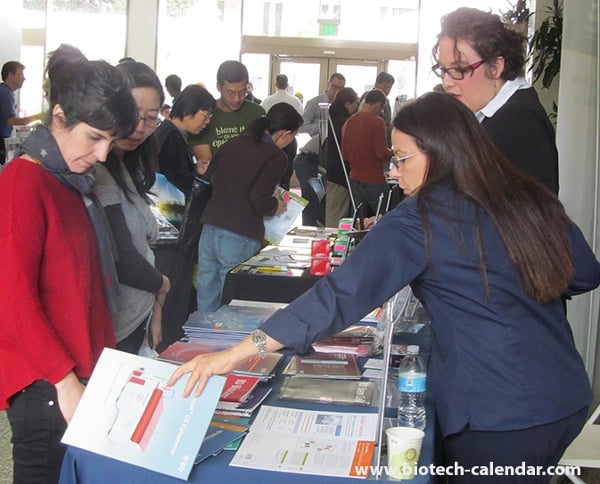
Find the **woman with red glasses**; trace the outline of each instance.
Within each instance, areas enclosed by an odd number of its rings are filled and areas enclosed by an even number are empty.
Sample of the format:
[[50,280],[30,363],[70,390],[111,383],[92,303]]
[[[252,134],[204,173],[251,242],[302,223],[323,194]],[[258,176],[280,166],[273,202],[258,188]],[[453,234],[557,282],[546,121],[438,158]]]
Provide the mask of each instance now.
[[558,155],[555,143],[555,133],[546,113],[539,101],[536,91],[525,80],[525,51],[527,43],[526,36],[515,31],[509,25],[503,24],[499,16],[470,8],[460,8],[443,17],[438,40],[433,49],[433,56],[436,62],[432,69],[441,79],[445,91],[465,104],[476,116],[495,144],[515,167],[546,185],[553,193],[558,193]]

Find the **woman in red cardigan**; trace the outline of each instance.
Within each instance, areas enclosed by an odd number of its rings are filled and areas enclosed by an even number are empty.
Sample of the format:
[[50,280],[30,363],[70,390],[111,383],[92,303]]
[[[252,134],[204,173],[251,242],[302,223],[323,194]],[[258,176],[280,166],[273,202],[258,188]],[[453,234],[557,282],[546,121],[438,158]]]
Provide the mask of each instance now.
[[110,309],[113,296],[115,272],[112,258],[110,233],[101,208],[91,191],[93,179],[90,169],[98,161],[104,161],[113,143],[134,131],[138,116],[128,79],[119,70],[102,61],[89,61],[75,48],[62,45],[49,58],[47,69],[49,108],[47,126],[39,126],[22,145],[21,154],[5,166],[0,176],[0,266],[3,274],[0,280],[0,409],[6,409],[13,433],[14,483],[57,482],[64,449],[60,440],[83,392],[82,380],[88,378],[103,347],[115,345]]

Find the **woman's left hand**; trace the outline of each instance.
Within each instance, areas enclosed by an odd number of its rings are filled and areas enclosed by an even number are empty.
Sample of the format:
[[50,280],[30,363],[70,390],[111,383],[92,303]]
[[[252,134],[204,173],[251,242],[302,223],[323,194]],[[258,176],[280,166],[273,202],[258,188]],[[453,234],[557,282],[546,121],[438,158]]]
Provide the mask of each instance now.
[[189,378],[184,390],[183,396],[187,397],[191,395],[194,390],[194,397],[200,396],[208,380],[213,375],[230,373],[240,361],[235,355],[235,347],[230,349],[213,353],[199,355],[178,367],[174,372],[167,383],[167,386],[172,386],[184,375],[189,374]]
[[276,197],[277,202],[278,206],[277,205],[276,215],[278,215],[284,213],[286,210],[287,212],[287,203],[283,200],[278,197]]

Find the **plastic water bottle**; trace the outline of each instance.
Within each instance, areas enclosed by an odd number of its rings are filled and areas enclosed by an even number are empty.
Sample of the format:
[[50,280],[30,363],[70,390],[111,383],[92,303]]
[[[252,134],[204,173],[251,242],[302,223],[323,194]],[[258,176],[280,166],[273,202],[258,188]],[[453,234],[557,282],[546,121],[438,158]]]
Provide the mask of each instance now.
[[399,367],[399,376],[398,380],[399,396],[398,412],[397,417],[399,426],[411,427],[423,430],[426,425],[425,394],[426,392],[426,367],[422,359],[419,354],[419,347],[415,345],[409,345],[407,348],[407,354],[402,361]]

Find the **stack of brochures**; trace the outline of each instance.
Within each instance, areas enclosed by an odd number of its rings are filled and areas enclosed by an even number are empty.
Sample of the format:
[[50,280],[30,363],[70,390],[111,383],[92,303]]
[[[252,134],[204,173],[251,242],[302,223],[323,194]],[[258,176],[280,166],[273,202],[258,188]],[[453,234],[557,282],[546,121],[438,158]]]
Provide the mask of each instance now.
[[343,353],[355,355],[359,357],[366,357],[374,355],[381,351],[382,340],[379,331],[375,328],[371,326],[354,325],[341,332],[333,336],[315,342],[312,346],[315,351],[322,353]]
[[[181,364],[193,359],[196,355],[206,354],[230,348],[236,341],[225,341],[221,342],[217,340],[207,339],[194,339],[192,340],[184,339],[173,343],[166,348],[163,352],[158,355],[157,359],[168,362],[177,364]],[[266,381],[273,377],[275,371],[283,356],[281,353],[268,353],[262,358],[257,356],[250,358],[237,366],[232,372],[239,375],[254,376]]]
[[208,429],[194,463],[197,464],[205,460],[211,456],[216,455],[223,450],[234,450],[238,448],[241,442],[242,437],[248,432],[247,418],[243,423],[238,418],[234,423],[233,419],[223,419],[214,417],[211,421]]
[[199,311],[192,312],[183,326],[184,332],[189,339],[210,339],[222,341],[232,341],[237,342],[241,340],[257,328],[278,309],[287,306],[284,304],[236,300],[219,308],[217,311],[203,314]]
[[296,355],[292,357],[283,372],[284,375],[303,377],[343,379],[361,379],[361,371],[356,355],[341,353],[318,353],[310,355]]
[[272,388],[269,384],[259,383],[254,388],[251,393],[244,402],[240,403],[227,402],[222,400],[218,402],[214,415],[225,416],[251,417],[253,413],[263,402],[271,392]]

